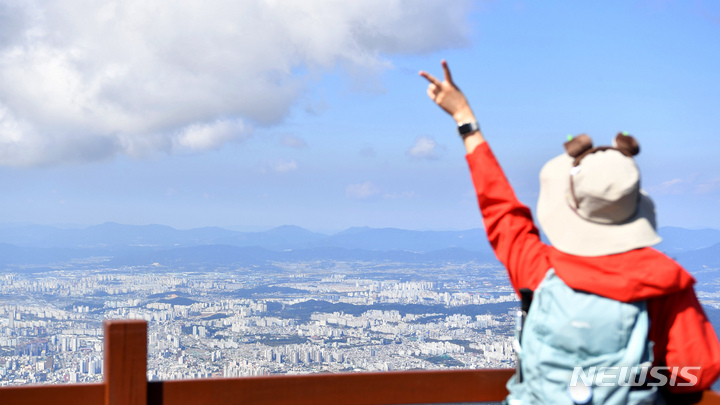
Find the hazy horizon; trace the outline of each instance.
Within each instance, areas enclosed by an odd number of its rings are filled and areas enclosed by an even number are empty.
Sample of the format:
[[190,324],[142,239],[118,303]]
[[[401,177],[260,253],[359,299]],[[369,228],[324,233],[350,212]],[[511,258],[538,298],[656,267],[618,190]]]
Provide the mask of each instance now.
[[[27,222],[19,223],[5,222],[0,224],[0,229],[30,226],[45,226],[60,229],[83,229],[108,224],[116,224],[126,226],[157,226],[168,227],[177,230],[189,230],[207,228],[219,228],[232,231],[241,232],[264,232],[285,227],[298,227],[316,233],[331,235],[351,229],[359,229],[363,228],[376,229],[397,229],[422,232],[426,231],[435,232],[457,232],[480,229],[484,229],[483,226],[468,228],[403,228],[387,226],[388,227],[356,226],[351,226],[346,228],[330,229],[319,229],[292,224],[285,224],[274,226],[254,226],[232,225],[209,225],[194,227],[183,228],[159,223],[145,223],[141,224],[121,223],[113,221],[106,221],[106,222],[91,224],[44,224]],[[659,226],[658,230],[665,228],[683,229],[693,231],[711,230],[720,232],[720,228],[706,227]]]

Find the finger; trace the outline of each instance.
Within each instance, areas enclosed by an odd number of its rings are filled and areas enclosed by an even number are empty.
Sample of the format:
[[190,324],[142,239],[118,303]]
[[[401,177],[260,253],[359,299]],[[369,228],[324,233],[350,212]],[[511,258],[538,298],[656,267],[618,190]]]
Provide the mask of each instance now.
[[429,97],[431,100],[435,100],[437,96],[437,94],[435,90],[436,88],[435,86],[431,84],[428,88],[427,91],[427,93]]
[[439,80],[430,74],[424,71],[420,71],[419,74],[428,80],[428,81],[437,86],[438,86],[442,83]]
[[443,68],[444,74],[444,79],[449,83],[453,84],[452,78],[451,75],[447,62],[444,60],[443,59],[441,63]]

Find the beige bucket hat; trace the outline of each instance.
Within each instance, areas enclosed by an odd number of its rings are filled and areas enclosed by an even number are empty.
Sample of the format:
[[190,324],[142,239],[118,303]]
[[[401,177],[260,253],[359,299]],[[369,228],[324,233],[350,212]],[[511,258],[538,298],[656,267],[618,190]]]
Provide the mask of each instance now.
[[656,232],[655,210],[652,200],[640,187],[640,172],[633,158],[639,151],[639,146],[633,137],[621,133],[615,138],[614,147],[593,148],[591,139],[585,134],[578,136],[565,143],[567,152],[549,161],[542,169],[540,175],[540,191],[537,209],[537,214],[540,225],[553,246],[564,253],[582,256],[600,256],[620,253],[657,244],[662,240]]

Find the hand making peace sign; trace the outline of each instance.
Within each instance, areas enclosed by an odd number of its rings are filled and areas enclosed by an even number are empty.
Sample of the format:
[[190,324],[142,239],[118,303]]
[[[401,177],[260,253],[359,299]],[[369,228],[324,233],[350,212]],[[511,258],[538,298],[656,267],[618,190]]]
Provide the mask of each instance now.
[[442,82],[430,74],[424,71],[420,71],[419,74],[427,79],[430,83],[427,90],[428,96],[453,117],[459,123],[474,121],[474,116],[464,95],[454,83],[446,61],[442,60],[442,65],[444,72],[444,79]]
[[[454,83],[446,61],[442,60],[442,65],[444,73],[444,79],[442,82],[430,74],[424,71],[418,73],[430,82],[427,91],[428,96],[437,104],[454,118],[458,125],[469,123],[475,123],[476,119],[467,100],[461,91]],[[469,154],[480,144],[484,142],[484,138],[479,130],[467,136],[463,136],[464,143]]]

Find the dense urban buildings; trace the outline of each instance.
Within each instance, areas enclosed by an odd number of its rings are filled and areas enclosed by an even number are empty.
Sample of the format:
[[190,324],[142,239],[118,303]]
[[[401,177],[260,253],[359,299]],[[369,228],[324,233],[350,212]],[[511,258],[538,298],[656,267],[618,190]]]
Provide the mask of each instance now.
[[112,269],[102,266],[51,270],[0,275],[0,385],[101,381],[102,377],[103,319],[145,319],[148,323],[148,379],[168,379],[248,376],[278,373],[344,372],[447,368],[513,367],[512,338],[516,301],[500,266],[475,264],[409,268],[388,264],[319,261],[277,264],[283,271],[271,273],[251,268],[185,271],[158,266]]

